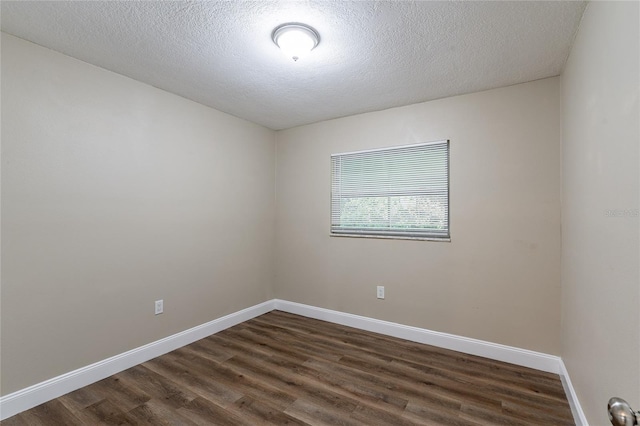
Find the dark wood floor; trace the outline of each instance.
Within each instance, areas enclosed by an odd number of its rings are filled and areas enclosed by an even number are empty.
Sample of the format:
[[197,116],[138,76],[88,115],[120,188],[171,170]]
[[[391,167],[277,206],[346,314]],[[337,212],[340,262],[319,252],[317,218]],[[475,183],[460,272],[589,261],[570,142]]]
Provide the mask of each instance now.
[[277,311],[273,311],[44,404],[3,421],[1,425],[96,425],[109,424],[192,425],[321,425],[325,424],[340,425],[574,425],[570,410],[558,376],[530,369],[393,338]]

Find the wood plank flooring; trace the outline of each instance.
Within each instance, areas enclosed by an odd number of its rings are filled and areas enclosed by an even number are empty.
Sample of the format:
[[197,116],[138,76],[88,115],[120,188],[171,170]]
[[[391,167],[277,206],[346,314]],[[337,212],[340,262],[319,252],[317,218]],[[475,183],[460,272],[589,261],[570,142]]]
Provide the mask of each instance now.
[[297,425],[437,425],[447,426],[508,425],[573,425],[572,415],[558,376],[530,369],[393,338],[277,311],[273,311],[46,403],[1,422],[3,426],[24,425]]

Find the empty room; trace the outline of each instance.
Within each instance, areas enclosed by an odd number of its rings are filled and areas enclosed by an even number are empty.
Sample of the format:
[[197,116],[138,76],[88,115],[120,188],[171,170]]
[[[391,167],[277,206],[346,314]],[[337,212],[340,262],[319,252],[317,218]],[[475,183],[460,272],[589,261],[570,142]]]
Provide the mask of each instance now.
[[0,418],[2,425],[458,425],[639,425],[640,417],[640,2],[632,1],[1,1],[1,179]]

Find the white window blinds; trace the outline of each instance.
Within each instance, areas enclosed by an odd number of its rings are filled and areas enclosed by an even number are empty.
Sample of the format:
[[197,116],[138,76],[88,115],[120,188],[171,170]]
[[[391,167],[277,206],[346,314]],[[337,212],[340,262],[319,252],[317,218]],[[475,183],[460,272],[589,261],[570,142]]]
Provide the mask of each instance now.
[[331,195],[331,233],[335,235],[357,235],[449,239],[449,140],[431,143],[331,155],[332,178]]

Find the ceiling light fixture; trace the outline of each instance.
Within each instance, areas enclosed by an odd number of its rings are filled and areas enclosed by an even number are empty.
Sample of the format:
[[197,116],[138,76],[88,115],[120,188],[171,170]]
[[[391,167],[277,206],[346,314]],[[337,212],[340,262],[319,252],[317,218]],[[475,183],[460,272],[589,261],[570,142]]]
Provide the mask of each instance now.
[[317,31],[308,25],[300,23],[285,23],[275,28],[272,34],[272,40],[283,52],[286,56],[296,61],[301,57],[313,50],[320,43],[320,37]]

